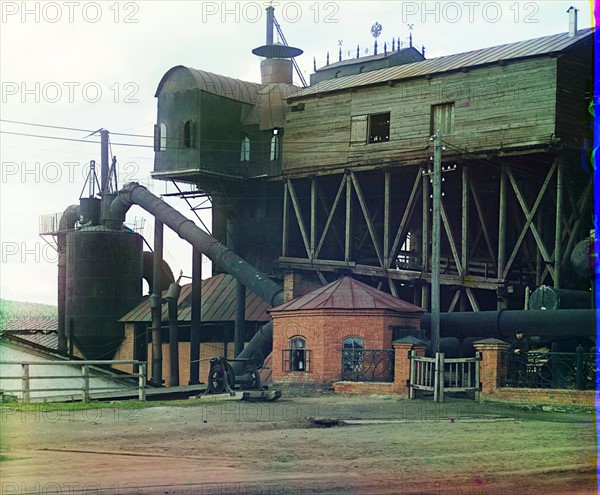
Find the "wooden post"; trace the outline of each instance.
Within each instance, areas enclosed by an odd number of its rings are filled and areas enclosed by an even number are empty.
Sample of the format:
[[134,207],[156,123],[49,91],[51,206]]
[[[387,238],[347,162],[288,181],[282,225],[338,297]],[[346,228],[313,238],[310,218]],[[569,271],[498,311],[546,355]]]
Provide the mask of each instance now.
[[[429,176],[423,175],[422,184],[422,234],[421,257],[422,272],[427,274],[429,267],[428,259],[429,255],[429,189],[429,182],[430,180]],[[421,307],[426,310],[430,309],[429,288],[428,284],[424,283],[421,288]]]
[[29,364],[22,364],[22,396],[23,402],[28,403],[30,402],[30,389],[29,368]]
[[288,189],[287,182],[284,182],[283,208],[283,217],[282,240],[282,257],[286,257],[288,254],[287,250],[288,240]]
[[138,388],[139,388],[138,396],[139,400],[144,401],[146,400],[146,384],[147,364],[142,362],[139,366]]
[[315,259],[316,227],[316,199],[317,195],[316,188],[316,179],[312,177],[311,182],[311,200],[310,207],[311,205],[310,216],[311,214],[310,223],[310,248],[309,257],[311,261]]
[[345,254],[344,258],[346,262],[351,261],[352,251],[351,253],[352,247],[352,186],[351,179],[349,173],[346,176],[346,209],[345,242]]
[[411,386],[410,385],[414,383],[416,378],[415,373],[416,373],[415,366],[415,362],[414,360],[417,356],[416,350],[413,348],[410,352],[410,366],[409,397],[410,399],[414,399],[415,395],[415,389]]
[[480,397],[480,363],[482,358],[480,350],[475,353],[476,360],[475,365],[475,375],[474,379],[475,391],[475,401],[479,403]]
[[390,256],[389,249],[389,234],[390,212],[390,172],[386,170],[384,173],[384,213],[383,236],[383,251],[384,267],[388,268],[390,265],[389,260]]
[[89,365],[83,364],[81,370],[83,380],[82,395],[82,402],[86,402],[90,400],[89,379]]
[[461,263],[463,271],[463,275],[468,275],[468,246],[469,234],[468,230],[469,226],[469,205],[468,196],[469,192],[468,185],[468,173],[469,171],[467,166],[463,165],[461,170],[462,174],[462,213],[461,236]]
[[564,162],[562,156],[558,161],[556,191],[556,228],[554,264],[554,288],[561,288],[561,280],[562,244],[563,224],[562,220],[563,212],[563,207],[564,189],[563,184]]
[[432,205],[433,209],[432,224],[432,262],[431,285],[431,337],[433,352],[435,353],[439,352],[440,342],[440,263],[441,241],[441,223],[442,197],[441,193],[442,181],[441,175],[442,157],[442,134],[438,129],[434,136],[434,159],[433,182],[433,198]]
[[499,206],[499,216],[498,239],[498,265],[497,276],[500,280],[503,276],[506,259],[505,243],[506,239],[506,207],[507,185],[507,177],[505,167],[505,165],[501,165],[500,191]]
[[437,360],[436,361],[437,372],[436,375],[436,388],[438,391],[438,398],[437,402],[441,403],[445,402],[444,393],[444,381],[445,377],[444,370],[444,353],[438,352],[436,355]]

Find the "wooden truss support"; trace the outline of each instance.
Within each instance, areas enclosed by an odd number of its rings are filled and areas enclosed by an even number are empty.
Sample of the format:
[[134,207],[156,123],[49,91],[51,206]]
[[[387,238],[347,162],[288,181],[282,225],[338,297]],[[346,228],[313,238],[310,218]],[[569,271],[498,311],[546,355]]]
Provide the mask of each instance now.
[[364,216],[371,239],[378,259],[381,267],[383,267],[383,259],[380,245],[372,218],[370,214],[359,182],[354,172],[350,170],[350,177],[354,186],[355,191]]
[[[525,225],[517,241],[507,264],[502,273],[502,278],[506,279],[509,271],[526,234],[529,227],[534,237],[538,248],[546,264],[551,262],[549,254],[535,225],[532,221],[534,216],[537,211],[545,192],[556,169],[557,165],[557,160],[555,160],[547,175],[531,210],[529,209],[513,175],[511,170],[507,166],[506,172],[512,186],[513,190],[526,219]],[[553,280],[555,279],[554,269],[549,268],[550,273]]]
[[323,246],[325,239],[331,225],[333,232],[338,238],[338,242],[340,242],[340,247],[344,247],[339,238],[335,225],[332,225],[333,218],[335,213],[346,184],[346,177],[342,175],[342,179],[336,195],[332,207],[328,212],[328,208],[323,199],[323,195],[320,195],[325,212],[327,215],[327,219],[317,247],[315,253],[315,259],[318,258],[320,252]]
[[352,253],[352,194],[352,185],[350,176],[346,174],[346,204],[345,227],[345,241],[344,258],[346,262],[350,262]]
[[498,242],[498,246],[497,277],[500,279],[504,279],[505,266],[506,260],[506,230],[507,186],[507,180],[506,167],[503,163],[500,167],[501,168],[499,202]]
[[289,199],[288,186],[286,181],[284,184],[283,207],[283,218],[282,241],[282,256],[287,258],[287,252],[289,231],[288,208]]
[[383,267],[390,267],[389,237],[390,221],[390,197],[391,189],[390,185],[391,179],[391,174],[387,169],[384,173],[384,212],[383,235],[383,256],[384,260]]
[[294,187],[291,181],[288,178],[287,183],[289,193],[296,216],[308,258],[312,260],[311,252],[310,247],[309,240],[306,229],[304,220],[296,194]]
[[317,223],[316,202],[317,196],[316,183],[316,179],[312,177],[311,182],[310,211],[310,239],[309,258],[314,260],[315,256],[316,230]]

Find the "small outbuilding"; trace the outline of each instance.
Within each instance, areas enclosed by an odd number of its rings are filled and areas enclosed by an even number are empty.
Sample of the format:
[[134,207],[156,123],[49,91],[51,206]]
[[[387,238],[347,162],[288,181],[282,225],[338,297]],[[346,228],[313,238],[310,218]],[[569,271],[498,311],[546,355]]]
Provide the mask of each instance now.
[[[273,321],[273,348],[272,361],[274,382],[300,383],[319,385],[327,385],[344,378],[345,373],[368,374],[372,366],[389,368],[390,374],[393,369],[393,358],[392,341],[396,338],[412,333],[417,333],[420,327],[420,319],[425,310],[354,279],[347,275],[336,281],[270,310]],[[387,366],[382,362],[382,350],[388,353]],[[372,362],[375,355],[379,364]]]

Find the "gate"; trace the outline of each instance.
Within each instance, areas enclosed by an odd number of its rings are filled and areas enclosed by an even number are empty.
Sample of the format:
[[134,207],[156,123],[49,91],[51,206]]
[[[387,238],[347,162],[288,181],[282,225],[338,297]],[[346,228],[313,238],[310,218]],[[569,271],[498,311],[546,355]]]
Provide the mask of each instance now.
[[409,398],[414,399],[416,390],[433,391],[435,402],[443,402],[445,392],[474,392],[474,400],[479,402],[480,382],[479,362],[481,358],[480,353],[476,353],[476,357],[468,358],[445,358],[443,353],[437,353],[434,358],[417,356],[416,352],[413,348],[410,355],[410,365]]

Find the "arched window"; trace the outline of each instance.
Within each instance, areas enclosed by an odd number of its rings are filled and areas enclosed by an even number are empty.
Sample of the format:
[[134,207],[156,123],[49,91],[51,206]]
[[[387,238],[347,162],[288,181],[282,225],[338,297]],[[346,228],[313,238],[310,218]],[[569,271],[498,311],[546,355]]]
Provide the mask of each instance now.
[[279,135],[273,135],[271,139],[270,158],[271,162],[279,159],[280,139]]
[[335,78],[337,78],[341,77],[341,71],[337,71],[335,74]]
[[165,151],[167,146],[167,127],[165,123],[160,123],[159,128],[160,126],[159,151]]
[[365,69],[365,66],[361,66],[359,69],[359,73],[363,73]]
[[289,339],[289,349],[283,351],[283,369],[286,371],[296,371],[305,372],[309,371],[309,355],[310,351],[306,349],[306,339],[301,336],[296,336]]
[[250,141],[248,137],[247,136],[242,139],[241,145],[240,160],[241,161],[249,161],[250,159]]
[[360,371],[362,368],[363,359],[364,339],[360,337],[347,337],[343,339],[342,361],[343,367],[343,372],[351,372]]

